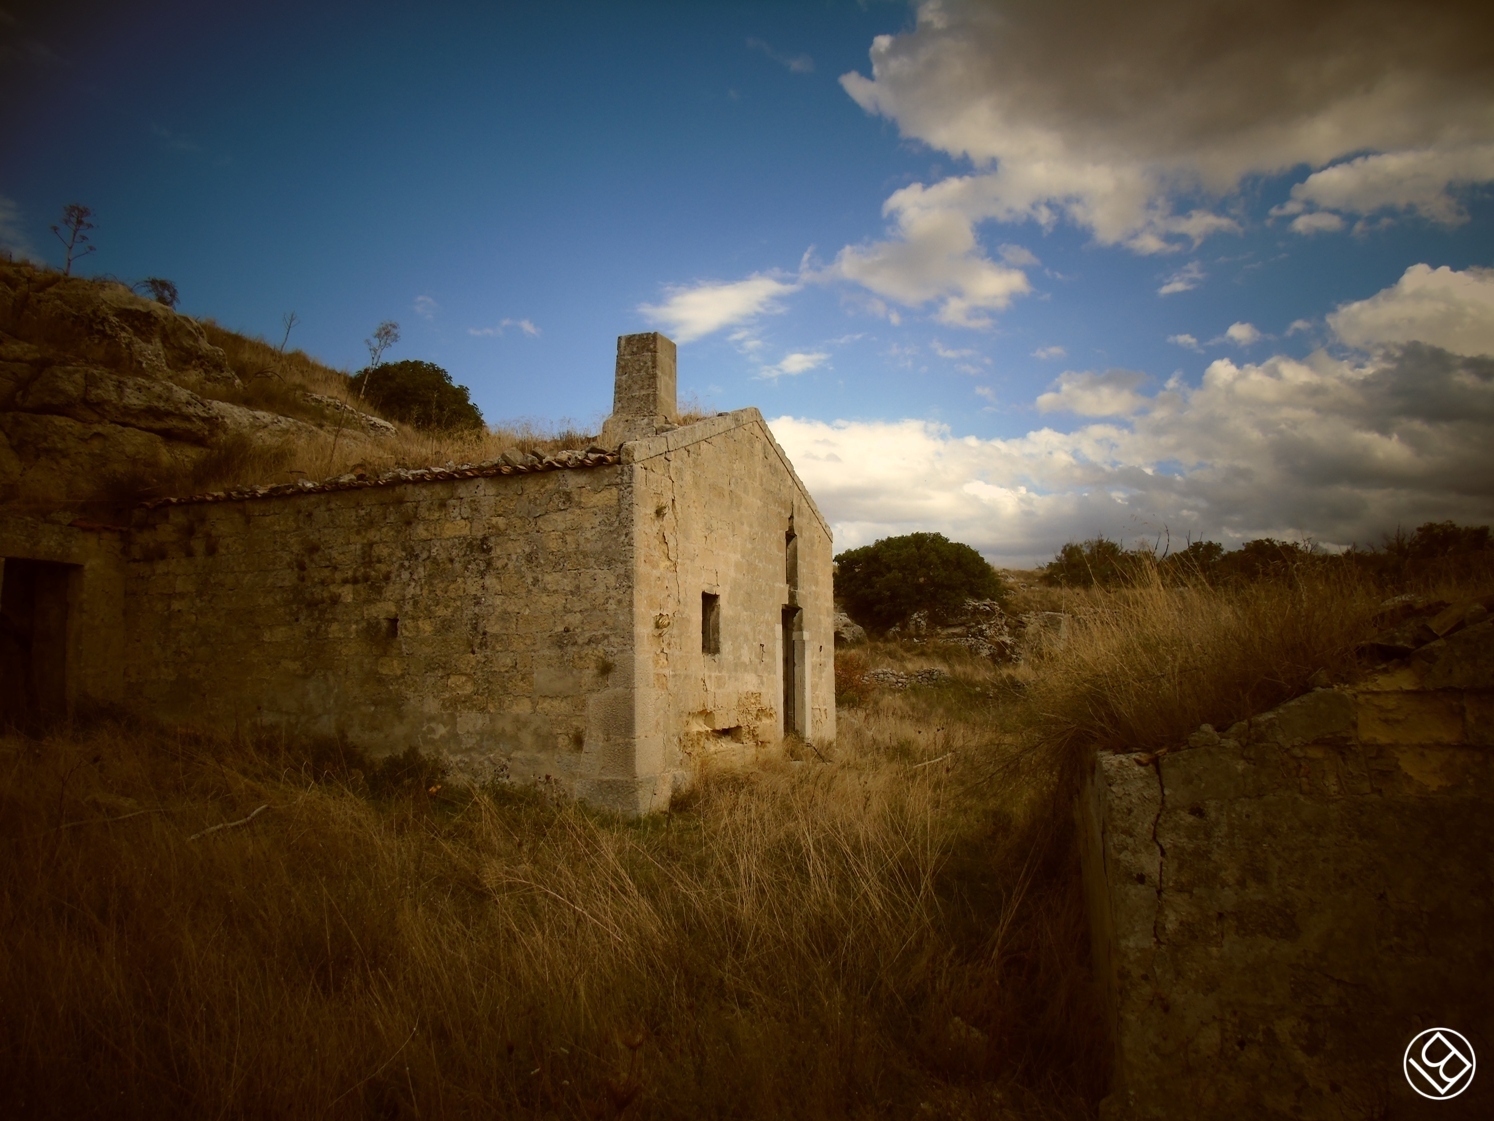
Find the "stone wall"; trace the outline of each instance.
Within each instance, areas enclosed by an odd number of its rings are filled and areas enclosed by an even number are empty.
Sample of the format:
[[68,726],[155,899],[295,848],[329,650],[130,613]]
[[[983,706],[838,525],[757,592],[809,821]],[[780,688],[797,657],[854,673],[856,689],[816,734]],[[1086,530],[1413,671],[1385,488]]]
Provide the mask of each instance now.
[[126,665],[131,702],[163,717],[214,723],[222,728],[281,727],[301,733],[340,735],[376,754],[413,747],[445,754],[466,778],[552,781],[563,792],[626,809],[633,783],[631,696],[632,599],[629,470],[615,465],[532,474],[380,486],[326,493],[166,506],[141,515],[129,548]]
[[1457,1099],[1433,1103],[1413,1095],[1402,1074],[1402,1057],[1411,1038],[1426,1027],[1453,1027],[1494,1058],[1494,622],[1484,621],[1432,642],[1352,688],[1321,689],[1219,736],[1206,728],[1177,750],[1151,755],[1102,754],[1078,808],[1097,971],[1106,994],[1114,1052],[1114,1090],[1101,1111],[1108,1118],[1240,1117],[1361,1118],[1494,1116],[1494,1080],[1483,1074]]
[[[639,616],[635,619],[639,700],[639,769],[678,783],[708,759],[748,763],[762,749],[778,747],[784,733],[784,607],[799,609],[792,633],[798,670],[793,686],[797,733],[814,743],[834,740],[832,543],[829,529],[756,409],[743,409],[624,446],[624,459],[635,471]],[[702,613],[704,594],[719,596],[719,654],[703,651]],[[793,528],[795,559],[791,586],[787,533]]]

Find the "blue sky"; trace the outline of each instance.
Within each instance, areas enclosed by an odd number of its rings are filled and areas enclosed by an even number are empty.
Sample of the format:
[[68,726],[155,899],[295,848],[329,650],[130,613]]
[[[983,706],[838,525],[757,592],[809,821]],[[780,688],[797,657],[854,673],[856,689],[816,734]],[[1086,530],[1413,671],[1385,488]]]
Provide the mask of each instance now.
[[609,409],[614,336],[657,327],[680,340],[680,390],[712,408],[761,407],[847,547],[910,529],[940,529],[1005,562],[1041,559],[1073,537],[1292,536],[1341,545],[1431,518],[1494,518],[1494,373],[1494,181],[1494,95],[1488,19],[1451,4],[1202,4],[1163,0],[1120,6],[986,2],[644,3],[261,5],[236,13],[180,4],[18,6],[1,1],[0,238],[12,251],[59,262],[48,226],[74,200],[95,210],[97,250],[83,271],[174,280],[186,312],[274,338],[287,310],[301,318],[291,342],[345,369],[367,361],[362,341],[383,318],[399,321],[403,339],[389,356],[432,359],[469,387],[487,418],[596,421]]

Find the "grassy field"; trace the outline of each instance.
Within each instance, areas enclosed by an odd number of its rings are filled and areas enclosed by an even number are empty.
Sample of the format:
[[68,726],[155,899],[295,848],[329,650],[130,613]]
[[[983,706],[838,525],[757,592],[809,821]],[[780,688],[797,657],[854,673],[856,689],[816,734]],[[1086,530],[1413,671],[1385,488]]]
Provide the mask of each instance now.
[[[1089,1118],[1106,1083],[1069,810],[1075,779],[1095,747],[1174,745],[1204,720],[1222,726],[1307,688],[1309,679],[1347,677],[1386,591],[1345,576],[1217,591],[1143,586],[1117,592],[1026,589],[1016,607],[1065,609],[1074,619],[1067,643],[1014,670],[930,647],[872,645],[840,659],[840,742],[804,747],[752,774],[711,774],[673,811],[636,822],[610,818],[531,790],[457,788],[417,755],[374,764],[336,743],[229,742],[117,720],[100,720],[39,738],[0,738],[0,1057],[0,1114],[17,1117]],[[937,666],[951,674],[944,684],[899,692],[865,685],[866,669]]]

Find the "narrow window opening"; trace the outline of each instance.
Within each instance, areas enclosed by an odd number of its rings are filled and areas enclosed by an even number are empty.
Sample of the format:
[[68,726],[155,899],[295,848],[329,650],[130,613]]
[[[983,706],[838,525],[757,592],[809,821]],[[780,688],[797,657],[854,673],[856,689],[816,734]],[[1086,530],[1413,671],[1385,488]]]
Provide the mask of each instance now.
[[703,654],[716,655],[720,653],[720,595],[707,592],[702,594],[702,609],[701,620],[702,650]]

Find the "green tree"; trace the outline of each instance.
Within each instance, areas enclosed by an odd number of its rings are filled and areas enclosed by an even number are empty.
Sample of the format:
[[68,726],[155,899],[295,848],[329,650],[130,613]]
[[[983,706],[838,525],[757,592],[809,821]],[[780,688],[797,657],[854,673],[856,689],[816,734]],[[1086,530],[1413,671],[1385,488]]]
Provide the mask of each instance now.
[[967,599],[1004,599],[1007,591],[999,574],[971,546],[951,541],[939,533],[917,533],[882,539],[872,545],[846,551],[835,558],[835,597],[852,617],[864,625],[883,630],[907,619],[915,611],[928,611],[935,619],[959,609]]
[[481,413],[471,402],[468,387],[454,384],[450,374],[438,365],[421,360],[403,360],[398,362],[366,367],[353,377],[352,385],[360,395],[387,416],[426,430],[456,430],[480,428],[484,423]]
[[1140,552],[1128,552],[1119,543],[1101,536],[1084,542],[1070,542],[1065,544],[1053,560],[1043,567],[1041,579],[1045,584],[1069,587],[1111,586],[1125,582],[1132,575],[1141,559]]
[[1437,523],[1430,522],[1420,525],[1408,539],[1401,530],[1387,539],[1386,548],[1391,554],[1420,559],[1428,559],[1456,556],[1484,551],[1490,547],[1490,526],[1460,526],[1450,520]]

